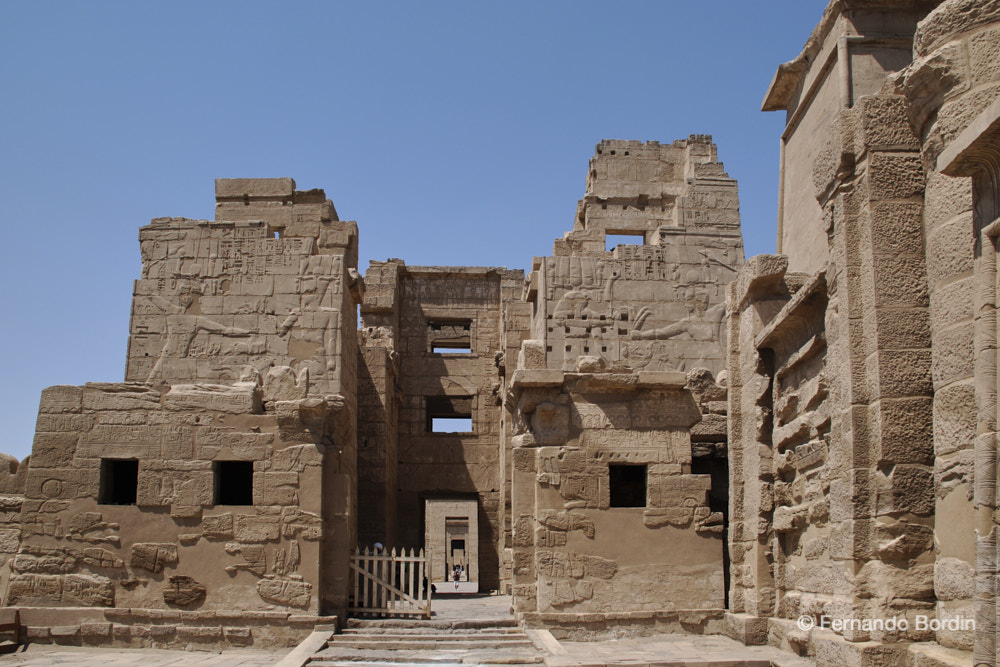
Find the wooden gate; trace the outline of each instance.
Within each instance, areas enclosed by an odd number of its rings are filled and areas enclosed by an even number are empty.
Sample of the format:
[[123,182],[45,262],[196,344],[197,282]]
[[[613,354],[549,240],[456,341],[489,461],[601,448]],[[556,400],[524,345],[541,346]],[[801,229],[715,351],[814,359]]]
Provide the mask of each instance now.
[[368,548],[364,550],[356,549],[350,560],[352,583],[352,597],[348,612],[353,615],[377,616],[418,615],[431,618],[431,589],[427,576],[427,560],[423,550],[399,550],[393,549],[389,552],[377,552]]

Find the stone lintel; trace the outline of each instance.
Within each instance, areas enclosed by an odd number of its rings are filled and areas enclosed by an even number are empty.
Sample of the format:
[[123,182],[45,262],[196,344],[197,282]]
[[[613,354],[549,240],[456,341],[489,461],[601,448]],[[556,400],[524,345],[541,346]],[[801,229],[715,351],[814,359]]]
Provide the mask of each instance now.
[[978,115],[962,133],[952,141],[939,156],[937,162],[937,170],[946,175],[955,177],[971,176],[987,168],[988,164],[997,162],[1000,157],[1000,116],[1000,99],[997,99]]
[[520,389],[532,387],[561,387],[564,379],[564,372],[560,370],[538,369],[518,369],[513,373],[511,384],[512,389]]
[[419,275],[422,277],[451,276],[469,276],[484,277],[509,271],[506,267],[455,266],[402,266],[403,270],[406,274]]
[[529,275],[529,280],[525,283],[522,295],[524,301],[530,303],[537,301],[538,279],[538,272],[534,270]]
[[762,347],[768,347],[775,338],[783,336],[790,327],[795,328],[799,327],[798,312],[805,303],[815,294],[826,292],[826,281],[825,270],[820,270],[808,278],[806,284],[794,294],[792,298],[782,308],[779,312],[758,335],[755,340],[755,345],[758,349]]
[[805,61],[802,55],[791,61],[779,65],[762,102],[761,111],[771,111],[786,110],[790,102],[791,96],[798,87],[802,75],[806,69]]
[[750,258],[740,270],[736,283],[736,303],[731,305],[737,309],[742,308],[747,300],[755,293],[759,294],[766,290],[778,290],[788,268],[788,257],[784,255],[757,255]]

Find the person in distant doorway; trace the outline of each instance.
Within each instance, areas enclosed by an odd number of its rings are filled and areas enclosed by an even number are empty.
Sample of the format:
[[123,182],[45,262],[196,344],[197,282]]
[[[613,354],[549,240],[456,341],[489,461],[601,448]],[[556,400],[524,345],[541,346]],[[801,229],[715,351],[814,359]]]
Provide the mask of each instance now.
[[455,584],[456,591],[459,587],[459,582],[461,579],[463,572],[463,567],[459,564],[455,564],[453,568],[453,580]]

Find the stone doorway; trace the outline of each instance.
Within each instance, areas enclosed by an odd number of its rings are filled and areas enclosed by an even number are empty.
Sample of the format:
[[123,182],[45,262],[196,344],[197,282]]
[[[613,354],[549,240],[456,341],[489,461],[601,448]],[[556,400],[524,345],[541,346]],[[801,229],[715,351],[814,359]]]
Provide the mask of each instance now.
[[477,593],[479,589],[478,536],[478,501],[474,499],[426,499],[425,504],[425,547],[428,559],[429,579],[439,593]]

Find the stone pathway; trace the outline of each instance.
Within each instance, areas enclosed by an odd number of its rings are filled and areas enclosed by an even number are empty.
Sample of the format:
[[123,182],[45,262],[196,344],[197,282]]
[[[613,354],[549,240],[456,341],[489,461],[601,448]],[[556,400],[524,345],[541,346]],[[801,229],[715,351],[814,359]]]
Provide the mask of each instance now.
[[14,666],[25,667],[47,667],[59,665],[80,667],[273,667],[288,651],[272,651],[245,649],[225,651],[218,653],[154,649],[117,649],[72,647],[43,644],[32,644],[25,650],[0,656],[0,667]]
[[510,598],[506,596],[444,596],[433,601],[434,616],[431,621],[352,620],[342,634],[317,633],[283,661],[279,667],[386,667],[462,667],[506,665],[549,667],[765,667],[809,667],[815,662],[770,647],[747,647],[727,637],[712,635],[661,635],[594,642],[558,641],[547,631],[530,629],[523,633],[516,627],[510,612]]
[[593,642],[558,641],[561,652],[557,649],[545,661],[547,667],[600,667],[615,665],[634,667],[646,667],[650,665],[685,667],[807,667],[815,664],[813,660],[802,658],[769,646],[746,646],[725,636],[713,635],[663,635]]
[[372,667],[379,665],[430,667],[489,665],[544,667],[805,667],[815,663],[771,647],[748,647],[726,637],[714,635],[661,635],[594,642],[557,641],[545,630],[529,630],[522,634],[511,618],[509,596],[442,596],[434,599],[432,621],[352,621],[344,633],[315,632],[294,651],[235,649],[218,653],[147,649],[97,649],[35,644],[20,652],[0,656],[0,666],[46,667],[60,665],[79,667],[271,667],[333,666]]

